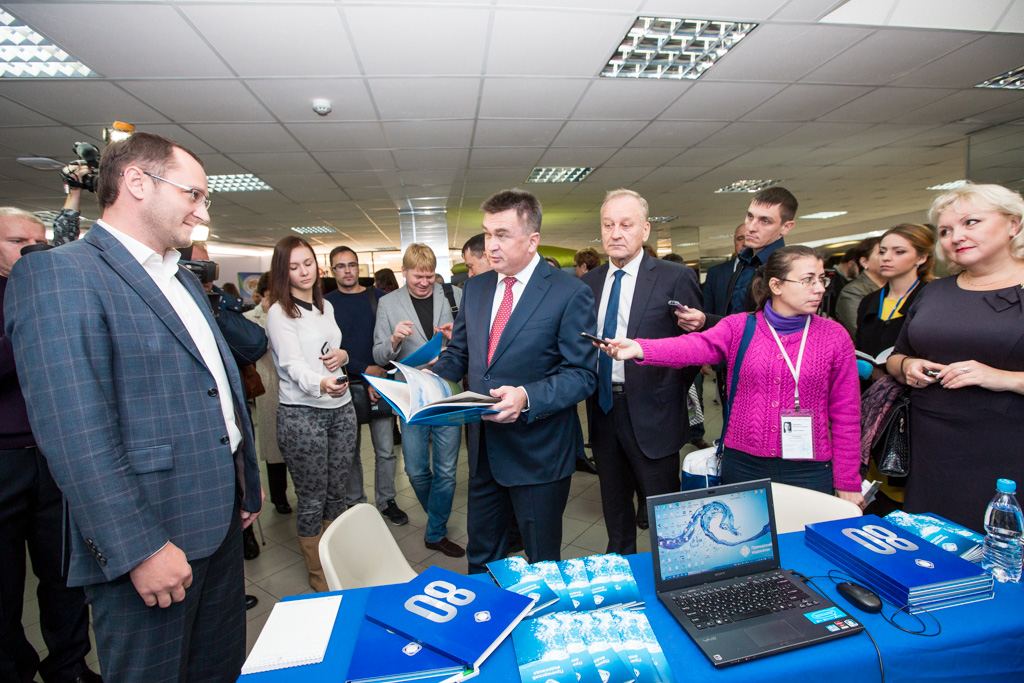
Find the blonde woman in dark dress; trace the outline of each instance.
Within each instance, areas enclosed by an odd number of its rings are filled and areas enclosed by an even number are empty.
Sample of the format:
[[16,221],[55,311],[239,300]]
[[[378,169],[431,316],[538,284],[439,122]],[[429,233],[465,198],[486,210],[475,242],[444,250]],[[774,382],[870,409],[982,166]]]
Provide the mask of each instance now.
[[1020,195],[1001,186],[969,184],[938,196],[930,209],[930,221],[938,226],[939,243],[953,276],[933,281],[913,303],[887,367],[890,374],[911,388],[911,461],[904,508],[911,512],[935,512],[971,529],[981,530],[985,509],[1000,476],[1024,482],[1024,459],[1019,451],[1024,431],[1024,238],[1021,225],[1024,203]]

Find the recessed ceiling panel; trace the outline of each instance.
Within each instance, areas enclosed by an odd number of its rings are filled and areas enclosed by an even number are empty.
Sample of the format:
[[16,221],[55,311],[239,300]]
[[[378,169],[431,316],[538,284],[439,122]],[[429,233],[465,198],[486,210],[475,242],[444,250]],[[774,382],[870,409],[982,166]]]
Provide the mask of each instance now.
[[52,117],[79,125],[86,124],[109,126],[116,120],[139,124],[168,122],[168,118],[111,83],[80,80],[4,80],[1,91],[6,97]]
[[369,123],[359,122],[350,123],[339,121],[322,121],[310,123],[292,123],[285,126],[302,144],[309,151],[376,149],[384,148],[388,146],[381,130],[381,125],[376,122]]
[[485,118],[518,118],[539,119],[544,118],[563,119],[569,116],[590,81],[583,79],[555,78],[487,78],[484,82],[479,115]]
[[592,77],[599,72],[635,19],[633,14],[593,12],[568,12],[538,9],[528,11],[498,8],[495,15],[487,60],[487,74]]
[[751,83],[725,83],[709,81],[694,83],[679,99],[660,115],[659,120],[681,120],[685,121],[702,120],[731,120],[740,117],[782,91],[784,86],[777,84]]
[[242,123],[238,124],[218,123],[199,123],[183,125],[185,129],[206,141],[216,150],[225,153],[300,151],[300,146],[291,135],[279,125],[262,123]]
[[381,126],[391,148],[421,148],[468,147],[472,136],[473,120],[434,120],[432,121],[402,122],[383,122]]
[[550,145],[560,129],[564,124],[560,121],[536,120],[479,120],[477,124],[473,141],[474,145],[493,147],[524,145],[533,147]]
[[381,78],[367,79],[380,117],[384,120],[403,120],[457,118],[471,118],[475,116],[480,88],[480,78]]
[[119,82],[119,86],[168,118],[180,123],[195,122],[268,122],[274,120],[270,114],[238,80],[219,79],[215,80],[136,80]]

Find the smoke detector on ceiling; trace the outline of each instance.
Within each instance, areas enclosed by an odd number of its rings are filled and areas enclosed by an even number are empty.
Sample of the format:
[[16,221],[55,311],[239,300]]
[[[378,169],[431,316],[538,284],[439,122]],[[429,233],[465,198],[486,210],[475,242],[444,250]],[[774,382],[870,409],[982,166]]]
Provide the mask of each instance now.
[[312,108],[314,112],[320,116],[327,116],[332,110],[332,106],[329,100],[325,99],[314,99],[312,103]]

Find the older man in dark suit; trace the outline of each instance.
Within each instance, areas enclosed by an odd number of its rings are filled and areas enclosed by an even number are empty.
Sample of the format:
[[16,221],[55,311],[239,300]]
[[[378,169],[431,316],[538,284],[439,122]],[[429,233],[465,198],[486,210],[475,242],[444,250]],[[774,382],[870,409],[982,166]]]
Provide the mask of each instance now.
[[[592,447],[599,475],[605,523],[609,538],[607,551],[625,554],[636,553],[636,516],[633,500],[634,492],[649,496],[679,490],[680,450],[689,436],[686,395],[698,368],[679,369],[639,366],[633,362],[614,361],[603,353],[596,365],[598,372],[598,391],[590,399]],[[702,297],[692,268],[648,256],[642,248],[650,233],[647,202],[635,191],[620,189],[609,192],[601,209],[602,243],[611,261],[586,274],[582,280],[592,289],[597,304],[598,334],[603,337],[660,338],[681,334],[670,300],[699,310]]]
[[494,407],[498,412],[471,426],[468,444],[470,466],[467,555],[470,573],[484,572],[486,563],[506,555],[509,513],[514,510],[522,535],[528,560],[560,560],[562,521],[577,451],[583,444],[575,405],[594,391],[597,350],[578,333],[595,330],[594,303],[590,289],[572,276],[551,267],[537,254],[542,216],[541,205],[534,195],[518,189],[499,192],[482,205],[487,253],[494,270],[468,280],[464,285],[462,305],[450,344],[433,367],[435,373],[455,382],[468,374],[469,390],[501,398]]
[[[31,422],[40,448],[69,505],[71,553],[68,584],[84,586],[90,603],[103,676],[114,681],[222,681],[237,678],[246,651],[241,529],[253,522],[263,503],[253,437],[237,367],[217,326],[198,279],[179,265],[177,247],[188,245],[194,225],[209,220],[207,181],[201,162],[193,153],[158,135],[138,134],[108,147],[102,156],[98,193],[103,216],[81,241],[22,258],[12,270],[5,308],[7,334],[12,340]],[[60,297],[51,295],[57,281],[62,289]]]

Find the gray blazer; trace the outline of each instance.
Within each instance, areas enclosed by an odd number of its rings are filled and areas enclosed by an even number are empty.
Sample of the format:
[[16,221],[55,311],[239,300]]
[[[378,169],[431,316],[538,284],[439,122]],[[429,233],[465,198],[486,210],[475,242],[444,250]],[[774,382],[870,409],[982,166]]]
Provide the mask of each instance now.
[[[415,310],[407,287],[403,286],[379,299],[374,334],[373,358],[376,364],[383,366],[394,360],[400,361],[410,355],[430,340],[435,335],[434,330],[423,330],[418,316]],[[439,326],[454,322],[450,305],[441,285],[435,283],[433,295],[433,314],[434,326]],[[390,338],[397,324],[404,320],[413,321],[415,332],[404,339],[397,350],[392,349]],[[462,292],[457,286],[452,288],[456,304],[461,306]]]

